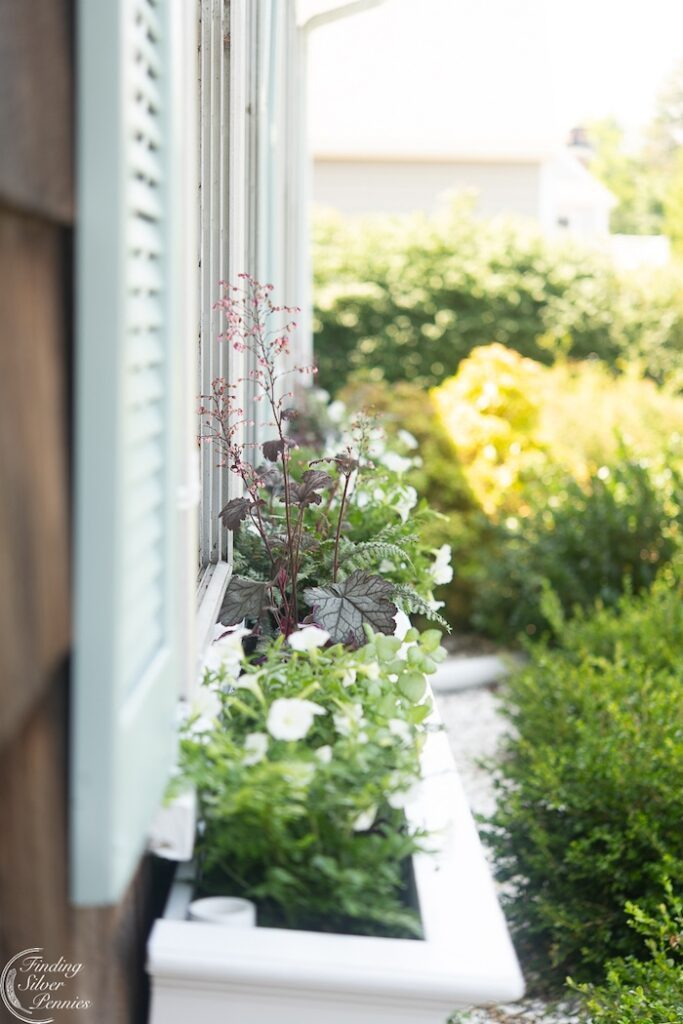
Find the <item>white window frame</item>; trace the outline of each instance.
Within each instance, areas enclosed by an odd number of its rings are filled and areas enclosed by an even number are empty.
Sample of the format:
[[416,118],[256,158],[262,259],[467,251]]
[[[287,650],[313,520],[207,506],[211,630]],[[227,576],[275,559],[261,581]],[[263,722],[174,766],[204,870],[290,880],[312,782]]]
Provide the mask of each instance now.
[[[199,241],[198,258],[199,280],[199,393],[209,394],[212,379],[221,376],[233,381],[245,376],[245,358],[216,340],[222,329],[220,313],[212,308],[220,296],[218,281],[231,280],[250,265],[247,248],[249,214],[247,170],[249,83],[247,79],[249,30],[253,15],[248,12],[246,0],[199,0]],[[211,444],[203,443],[200,448],[199,574],[197,628],[199,667],[209,644],[232,571],[232,539],[217,517],[225,503],[240,493],[239,481],[225,468],[217,466],[217,453]],[[190,691],[196,685],[198,672],[189,678]]]

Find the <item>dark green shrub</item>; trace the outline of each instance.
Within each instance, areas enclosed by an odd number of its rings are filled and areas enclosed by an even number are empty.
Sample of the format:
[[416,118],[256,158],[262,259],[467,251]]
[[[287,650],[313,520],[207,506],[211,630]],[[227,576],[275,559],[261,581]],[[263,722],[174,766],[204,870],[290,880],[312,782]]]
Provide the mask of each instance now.
[[[597,980],[607,959],[642,954],[642,939],[628,926],[623,908],[628,900],[637,901],[647,912],[660,901],[663,867],[678,892],[683,886],[683,611],[681,600],[681,566],[677,561],[641,596],[626,595],[613,610],[598,610],[593,620],[577,621],[558,636],[559,649],[550,650],[545,642],[533,646],[530,666],[511,679],[504,697],[505,710],[513,728],[505,744],[497,776],[497,811],[485,825],[485,836],[496,858],[498,879],[508,884],[505,900],[516,943],[530,970],[559,983],[570,973],[579,981]],[[591,650],[596,637],[603,637],[595,653]]]
[[551,588],[565,616],[580,608],[590,608],[597,601],[607,606],[614,605],[626,585],[636,592],[651,584],[659,568],[670,560],[676,549],[681,518],[681,485],[677,473],[671,468],[654,467],[625,456],[608,470],[604,466],[592,475],[585,487],[570,478],[554,492],[539,480],[534,504],[537,510],[526,518],[508,520],[499,527],[497,543],[482,553],[480,581],[474,601],[473,624],[484,633],[509,641],[521,632],[533,636],[549,627],[548,604],[543,595]]
[[646,281],[618,274],[607,259],[577,248],[553,245],[536,234],[510,223],[477,221],[461,199],[448,214],[431,220],[423,216],[372,218],[359,223],[321,217],[315,227],[315,347],[321,385],[335,392],[352,372],[361,371],[373,380],[410,380],[433,385],[456,371],[459,362],[476,346],[499,342],[548,365],[560,351],[578,359],[595,356],[614,366],[623,358],[643,357],[647,370],[659,381],[676,367],[683,344],[683,308],[679,285],[660,278]]
[[583,985],[577,988],[585,997],[586,1021],[592,1024],[681,1024],[683,1020],[683,900],[675,897],[668,886],[669,906],[662,904],[655,918],[631,904],[627,906],[633,926],[644,938],[652,959],[642,961],[632,957],[611,961],[607,966],[606,981],[598,987]]

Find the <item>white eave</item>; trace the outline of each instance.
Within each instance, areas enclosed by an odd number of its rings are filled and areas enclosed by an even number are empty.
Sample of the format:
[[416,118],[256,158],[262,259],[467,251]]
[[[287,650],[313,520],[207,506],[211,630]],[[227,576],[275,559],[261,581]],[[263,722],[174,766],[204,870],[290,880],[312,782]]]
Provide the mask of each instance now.
[[354,15],[382,4],[386,0],[349,0],[345,3],[341,3],[337,0],[296,0],[296,18],[298,26],[309,31],[342,18]]

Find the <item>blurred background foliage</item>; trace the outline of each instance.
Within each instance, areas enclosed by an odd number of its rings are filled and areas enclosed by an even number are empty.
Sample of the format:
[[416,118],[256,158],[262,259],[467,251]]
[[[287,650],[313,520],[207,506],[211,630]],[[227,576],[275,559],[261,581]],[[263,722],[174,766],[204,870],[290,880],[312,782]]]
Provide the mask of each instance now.
[[587,140],[593,152],[590,169],[617,197],[618,202],[611,214],[611,230],[616,233],[643,235],[664,234],[669,238],[673,251],[680,256],[683,252],[683,125],[683,64],[679,64],[670,75],[662,88],[654,115],[640,143],[636,147],[630,146],[625,131],[614,117],[600,119],[586,125]]
[[616,378],[601,364],[560,362],[550,369],[497,344],[476,349],[453,377],[428,392],[416,384],[348,384],[341,394],[350,405],[359,403],[384,415],[389,432],[407,428],[419,441],[422,464],[409,473],[409,482],[443,514],[429,526],[431,544],[450,543],[454,553],[455,580],[439,595],[446,600],[446,615],[456,627],[476,630],[507,642],[521,632],[531,635],[551,627],[543,610],[543,594],[551,586],[567,614],[596,600],[613,605],[626,585],[637,590],[651,582],[659,566],[671,559],[678,543],[683,495],[681,476],[681,437],[683,433],[683,398],[632,372]]
[[370,217],[351,221],[329,212],[318,215],[314,232],[315,305],[314,316],[315,346],[321,386],[333,390],[351,373],[360,373],[373,382],[407,380],[431,387],[453,374],[474,348],[496,342],[549,366],[561,355],[574,359],[598,358],[616,372],[633,363],[658,383],[680,378],[683,343],[683,296],[677,275],[672,270],[618,272],[607,257],[573,244],[551,243],[532,230],[509,220],[475,220],[468,196],[461,196],[439,216]]
[[475,630],[506,642],[552,629],[543,609],[543,594],[551,587],[567,615],[596,601],[612,605],[624,589],[646,587],[678,546],[683,490],[681,486],[683,292],[672,270],[620,274],[605,257],[573,246],[559,248],[513,222],[475,221],[465,197],[440,216],[380,217],[348,222],[325,214],[317,221],[315,320],[319,382],[352,407],[372,409],[386,417],[388,431],[409,430],[418,440],[422,463],[405,478],[443,514],[427,527],[429,544],[453,547],[455,576],[445,592],[446,615],[458,630]]

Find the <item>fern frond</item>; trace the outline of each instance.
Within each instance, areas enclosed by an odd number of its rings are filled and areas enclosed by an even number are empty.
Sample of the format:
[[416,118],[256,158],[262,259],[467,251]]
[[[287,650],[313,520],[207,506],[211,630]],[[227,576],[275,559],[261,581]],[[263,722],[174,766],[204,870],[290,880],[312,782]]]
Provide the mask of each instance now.
[[397,584],[394,588],[394,599],[396,604],[405,612],[413,612],[423,616],[429,620],[437,623],[451,633],[451,627],[447,620],[436,611],[430,607],[427,601],[412,588],[404,584]]
[[350,546],[340,559],[346,571],[371,568],[384,559],[392,560],[406,565],[412,569],[413,564],[410,558],[402,548],[394,544],[378,541],[367,541]]

